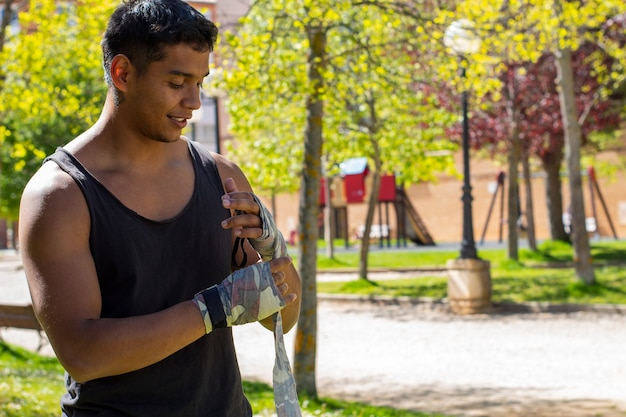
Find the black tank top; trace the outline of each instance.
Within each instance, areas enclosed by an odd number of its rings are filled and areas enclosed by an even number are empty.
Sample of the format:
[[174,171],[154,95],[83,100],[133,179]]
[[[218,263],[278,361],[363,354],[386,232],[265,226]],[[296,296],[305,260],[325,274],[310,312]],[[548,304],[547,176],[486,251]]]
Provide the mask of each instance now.
[[[76,181],[83,193],[88,206],[91,220],[90,247],[97,271],[102,298],[102,318],[120,318],[153,313],[183,301],[192,299],[195,293],[224,279],[230,272],[231,234],[219,225],[230,213],[220,205],[224,191],[213,157],[200,145],[188,142],[195,174],[195,184],[192,197],[184,209],[174,218],[164,221],[146,219],[125,206],[82,166],[78,160],[61,147],[47,159],[55,162]],[[252,415],[250,405],[244,395],[231,332],[230,328],[215,331],[156,364],[130,373],[79,383],[66,373],[66,393],[61,400],[63,416],[74,417],[86,416],[207,417],[248,417]]]

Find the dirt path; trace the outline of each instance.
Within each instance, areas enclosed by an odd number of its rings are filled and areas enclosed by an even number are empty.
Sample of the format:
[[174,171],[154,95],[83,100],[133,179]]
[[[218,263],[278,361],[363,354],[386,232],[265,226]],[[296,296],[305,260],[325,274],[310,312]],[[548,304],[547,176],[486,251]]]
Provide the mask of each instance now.
[[[518,417],[626,417],[626,315],[594,312],[549,314],[541,313],[497,314],[459,317],[428,305],[378,305],[368,302],[346,302],[328,301],[321,297],[318,310],[317,385],[319,395],[374,404],[461,416]],[[270,383],[274,356],[272,334],[258,325],[245,325],[233,329],[243,377]],[[22,272],[13,264],[0,265],[0,303],[29,303],[28,292]],[[34,349],[38,342],[36,331],[1,329],[1,336],[9,342]],[[293,352],[295,330],[286,336],[288,352]],[[54,354],[47,345],[41,353]]]
[[[317,385],[319,395],[403,408],[444,413],[457,416],[523,417],[532,416],[569,417],[625,417],[626,410],[626,316],[600,313],[540,314],[504,314],[461,317],[428,308],[374,305],[320,301],[318,317]],[[245,378],[270,382],[273,357],[271,334],[257,326],[243,326],[234,330],[242,372]],[[293,351],[294,331],[286,336],[289,352]]]

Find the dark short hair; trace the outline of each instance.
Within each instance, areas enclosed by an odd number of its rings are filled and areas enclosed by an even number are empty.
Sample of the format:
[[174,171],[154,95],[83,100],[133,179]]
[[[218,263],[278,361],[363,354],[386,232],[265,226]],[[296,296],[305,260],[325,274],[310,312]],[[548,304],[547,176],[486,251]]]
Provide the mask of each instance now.
[[218,32],[217,27],[197,10],[182,0],[126,0],[111,14],[101,45],[103,53],[103,64],[107,83],[111,86],[110,67],[113,57],[120,54],[126,55],[141,74],[146,71],[149,64],[164,58],[164,47],[184,43],[199,51],[213,51]]

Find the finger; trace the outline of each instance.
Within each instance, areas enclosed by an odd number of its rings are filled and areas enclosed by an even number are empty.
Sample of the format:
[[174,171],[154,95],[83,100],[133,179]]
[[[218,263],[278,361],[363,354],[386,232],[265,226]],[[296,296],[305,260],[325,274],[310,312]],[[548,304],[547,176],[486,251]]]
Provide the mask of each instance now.
[[255,202],[252,194],[248,192],[233,192],[222,196],[222,203],[225,208],[249,213],[257,215],[260,210],[258,204]]
[[293,293],[291,293],[284,296],[283,297],[284,300],[286,305],[288,305],[294,302],[297,298],[297,294]]
[[286,257],[282,257],[274,259],[270,261],[269,260],[270,266],[270,270],[273,272],[277,272],[285,270],[288,267],[292,264],[292,259],[288,256],[284,256]]
[[273,275],[274,281],[277,286],[282,285],[284,282],[285,278],[285,274],[283,271],[279,271],[275,273],[273,273]]
[[238,228],[234,229],[235,236],[243,238],[251,239],[255,239],[262,235],[262,229],[260,228],[251,228],[247,227],[245,228]]
[[224,182],[224,189],[226,193],[222,197],[222,201],[225,208],[249,212],[255,210],[250,210],[250,208],[254,209],[255,204],[249,192],[240,192],[235,181],[232,177],[228,177]]
[[258,238],[263,233],[261,220],[258,216],[250,214],[240,214],[223,220],[221,226],[225,229],[233,229],[236,235],[248,238]]
[[224,188],[227,194],[228,193],[237,192],[238,190],[238,188],[233,178],[231,176],[224,181]]
[[286,296],[289,290],[289,289],[287,284],[280,284],[282,285],[278,285],[277,287],[280,293],[283,297]]

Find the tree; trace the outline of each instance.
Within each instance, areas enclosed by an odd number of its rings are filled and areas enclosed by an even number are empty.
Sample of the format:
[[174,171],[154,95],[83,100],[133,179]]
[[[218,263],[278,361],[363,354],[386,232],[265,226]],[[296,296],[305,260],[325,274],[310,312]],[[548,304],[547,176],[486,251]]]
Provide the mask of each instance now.
[[14,0],[4,0],[4,6],[2,18],[0,22],[0,53],[2,50],[5,42],[6,34],[8,28],[13,17],[13,6]]
[[441,107],[429,82],[433,77],[431,65],[437,55],[421,50],[414,21],[410,16],[374,4],[350,9],[343,17],[344,23],[329,41],[331,56],[342,57],[329,60],[328,85],[333,94],[328,96],[326,120],[328,128],[325,144],[329,158],[335,166],[350,158],[365,156],[370,163],[371,187],[367,195],[367,211],[360,251],[359,277],[367,280],[368,268],[369,238],[379,194],[381,178],[384,173],[394,173],[398,182],[404,184],[435,180],[435,173],[452,169],[452,159],[449,155],[425,157],[429,152],[456,149],[454,144],[441,138],[443,132],[452,122],[455,116]]
[[[287,10],[280,2],[259,1],[254,3],[248,14],[242,21],[236,35],[225,35],[232,52],[225,60],[225,86],[229,96],[229,110],[234,123],[233,129],[239,141],[264,139],[251,136],[261,125],[274,126],[273,136],[290,144],[281,148],[282,154],[289,157],[298,146],[302,149],[301,184],[299,215],[299,271],[303,284],[301,312],[296,338],[294,372],[299,391],[317,397],[315,376],[316,338],[316,270],[319,206],[318,198],[320,185],[325,81],[323,76],[327,57],[327,29],[338,16],[327,4],[311,4],[307,2],[292,2]],[[282,136],[284,125],[297,132],[302,127],[304,141],[288,140],[292,135]],[[276,156],[254,154],[252,158],[260,162]],[[260,184],[252,177],[253,185],[266,188],[268,184]],[[281,173],[295,177],[294,173],[285,170]],[[269,107],[273,107],[274,111],[264,112]],[[269,114],[278,116],[270,121]],[[279,175],[273,183],[281,182]]]
[[[626,5],[620,1],[575,1],[564,3],[531,0],[522,3],[515,1],[497,2],[485,1],[477,8],[475,2],[461,2],[454,12],[446,11],[440,16],[441,20],[463,17],[475,22],[480,31],[485,34],[483,50],[490,53],[484,55],[477,69],[480,74],[489,74],[501,61],[503,56],[516,61],[537,62],[545,53],[551,53],[557,57],[556,63],[563,78],[556,78],[556,84],[560,95],[559,108],[568,143],[568,163],[574,215],[574,221],[584,224],[584,212],[580,182],[576,178],[580,173],[570,171],[579,166],[580,154],[581,131],[575,107],[573,91],[574,83],[568,76],[571,70],[570,54],[588,41],[602,46],[602,50],[612,57],[614,64],[609,67],[600,55],[591,56],[592,67],[602,86],[597,98],[603,98],[621,84],[626,76],[623,72],[626,54],[616,41],[609,36],[604,26],[608,19],[625,13]],[[586,233],[574,233],[574,242],[577,277],[586,282],[592,282],[589,260],[588,239]]]
[[[509,237],[514,236],[518,214],[517,193],[514,186],[517,182],[517,164],[512,157],[527,164],[527,155],[532,155],[539,159],[546,175],[546,196],[552,239],[569,240],[563,229],[560,169],[563,161],[564,133],[558,93],[554,80],[557,74],[553,55],[547,52],[535,63],[507,63],[500,74],[501,90],[485,99],[485,103],[473,112],[472,121],[474,128],[471,132],[472,146],[476,149],[485,149],[491,156],[508,155],[510,171],[509,220]],[[593,132],[615,130],[621,121],[614,100],[596,98],[602,86],[593,75],[589,57],[601,52],[598,46],[587,42],[572,54],[573,67],[576,75],[574,91],[576,107],[581,115],[580,122],[583,135],[583,143],[593,147],[599,145],[593,139]],[[532,207],[526,207],[527,221],[531,222]],[[514,251],[510,250],[509,257],[514,258]],[[493,100],[492,96],[498,96],[500,100]],[[526,198],[532,194],[527,189]],[[528,223],[529,234],[532,227]]]
[[[451,119],[448,114],[434,107],[429,95],[420,92],[412,78],[406,78],[427,68],[417,61],[406,61],[407,51],[393,46],[411,40],[413,47],[419,44],[414,26],[409,33],[401,28],[401,20],[392,8],[374,15],[373,5],[364,3],[357,7],[349,1],[289,2],[288,8],[281,1],[256,1],[235,32],[224,36],[230,45],[224,63],[224,87],[228,94],[228,105],[238,143],[274,140],[273,146],[280,144],[280,155],[255,152],[267,146],[236,145],[248,152],[247,160],[257,161],[262,169],[263,161],[302,154],[300,198],[299,272],[303,282],[303,301],[296,339],[294,371],[299,390],[315,397],[316,261],[322,148],[334,165],[347,157],[366,155],[386,162],[375,165],[377,176],[384,169],[401,173],[404,182],[431,177],[434,170],[451,166],[451,157],[424,159],[426,149],[450,149],[449,142],[439,140],[444,131],[440,126]],[[297,173],[284,169],[281,176],[262,184],[251,177],[254,187],[266,189]],[[436,115],[435,128],[427,129],[427,118]],[[297,140],[297,131],[304,132],[304,140]],[[393,94],[392,88],[397,88],[402,94]],[[283,164],[293,170],[295,165]]]
[[16,219],[22,190],[45,156],[92,124],[97,118],[105,96],[106,86],[103,82],[99,46],[94,40],[100,38],[106,23],[105,19],[112,11],[112,2],[87,0],[61,6],[52,0],[31,1],[29,10],[18,15],[22,31],[6,41],[0,59],[0,69],[3,79],[0,89],[0,126],[5,130],[4,136],[0,137],[0,156],[3,172],[0,182],[0,212],[5,218]]

